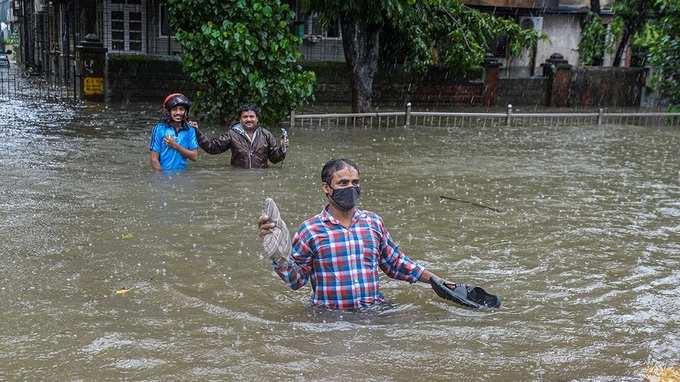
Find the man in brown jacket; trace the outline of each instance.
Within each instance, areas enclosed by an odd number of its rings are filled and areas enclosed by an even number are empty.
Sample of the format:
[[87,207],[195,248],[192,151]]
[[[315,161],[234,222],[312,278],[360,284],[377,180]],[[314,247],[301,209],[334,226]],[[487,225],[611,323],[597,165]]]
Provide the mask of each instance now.
[[231,166],[245,168],[265,168],[269,166],[269,162],[277,163],[285,159],[289,141],[285,135],[278,144],[275,137],[268,129],[258,126],[259,108],[253,104],[242,105],[239,111],[240,122],[234,125],[224,134],[214,137],[209,137],[201,133],[196,125],[196,129],[198,144],[204,151],[210,154],[219,154],[231,149]]

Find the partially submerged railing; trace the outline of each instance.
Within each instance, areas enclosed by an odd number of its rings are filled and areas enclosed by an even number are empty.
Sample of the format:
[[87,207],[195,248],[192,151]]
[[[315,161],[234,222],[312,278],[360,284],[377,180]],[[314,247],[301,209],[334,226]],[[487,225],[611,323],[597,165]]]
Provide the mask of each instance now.
[[412,112],[410,104],[407,104],[406,110],[402,112],[314,114],[307,114],[297,115],[292,112],[289,121],[291,127],[319,128],[332,127],[344,127],[348,128],[367,127],[387,128],[392,127],[475,127],[528,126],[578,126],[616,124],[622,125],[663,126],[680,126],[680,113],[631,113],[621,112],[609,113],[600,108],[598,112],[556,113],[514,113],[512,105],[508,105],[506,113],[474,113],[452,112]]
[[384,112],[382,113],[357,113],[323,114],[312,114],[296,115],[292,112],[289,123],[291,127],[317,127],[321,128],[328,127],[398,127],[409,126],[407,114],[400,112]]
[[21,76],[18,72],[10,71],[6,67],[0,68],[0,100],[25,99],[40,99],[60,101],[72,100],[76,100],[76,90],[74,85],[65,85],[57,81],[37,76]]

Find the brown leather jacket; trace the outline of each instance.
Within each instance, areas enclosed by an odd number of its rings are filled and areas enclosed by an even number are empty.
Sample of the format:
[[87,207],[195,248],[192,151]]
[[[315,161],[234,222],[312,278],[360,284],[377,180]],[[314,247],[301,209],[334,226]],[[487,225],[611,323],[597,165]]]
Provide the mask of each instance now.
[[197,138],[199,146],[206,152],[210,154],[219,154],[231,149],[231,165],[236,167],[247,168],[265,168],[269,166],[269,161],[276,163],[281,161],[285,158],[286,153],[273,134],[263,127],[257,127],[255,131],[253,142],[250,141],[240,124],[235,124],[225,133],[219,136],[213,137],[208,137],[197,130]]

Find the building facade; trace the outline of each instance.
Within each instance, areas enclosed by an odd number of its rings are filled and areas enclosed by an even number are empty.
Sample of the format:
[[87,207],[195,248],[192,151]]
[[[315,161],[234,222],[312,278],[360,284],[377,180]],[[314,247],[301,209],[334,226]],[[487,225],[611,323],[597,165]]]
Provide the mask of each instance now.
[[[466,5],[501,16],[512,18],[522,26],[543,34],[545,38],[539,41],[534,49],[527,50],[519,57],[511,57],[506,41],[500,41],[493,53],[503,64],[503,76],[512,78],[537,76],[542,74],[541,65],[554,54],[558,54],[565,58],[572,65],[580,64],[579,45],[581,38],[583,24],[591,11],[591,0],[464,0]],[[611,12],[613,0],[600,0],[600,6],[603,19],[606,23],[611,22]],[[609,65],[612,57],[605,57],[604,64]]]
[[[78,70],[76,61],[78,46],[85,40],[98,42],[105,49],[107,58],[118,55],[148,56],[159,60],[178,61],[181,50],[169,26],[167,9],[163,0],[11,0],[15,23],[20,32],[21,48],[17,52],[17,60],[34,71],[60,82],[69,83],[76,79]],[[546,39],[539,41],[536,47],[515,58],[509,54],[508,41],[498,40],[492,53],[502,64],[501,77],[522,78],[542,75],[541,65],[553,54],[558,53],[572,65],[579,65],[578,45],[581,37],[582,25],[590,10],[590,0],[464,0],[466,5],[497,15],[514,19],[522,26],[545,34]],[[304,40],[300,48],[305,61],[343,62],[342,32],[338,24],[323,27],[316,15],[305,13],[298,0],[286,1],[296,13],[296,20],[292,28]],[[600,5],[606,20],[611,14],[612,0],[601,0]],[[612,61],[605,56],[604,65]]]

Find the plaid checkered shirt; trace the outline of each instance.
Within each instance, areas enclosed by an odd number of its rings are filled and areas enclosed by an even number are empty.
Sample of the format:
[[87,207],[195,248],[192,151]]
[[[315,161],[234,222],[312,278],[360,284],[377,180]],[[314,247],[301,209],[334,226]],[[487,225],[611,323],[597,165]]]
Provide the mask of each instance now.
[[286,262],[273,263],[274,271],[293,289],[300,289],[311,279],[312,295],[311,303],[334,309],[352,309],[365,307],[385,301],[379,289],[379,266],[389,277],[414,283],[420,278],[424,268],[406,256],[393,241],[380,216],[372,212],[356,209],[350,228],[345,227],[328,212],[328,205],[321,213],[303,222],[293,238],[291,253]]

